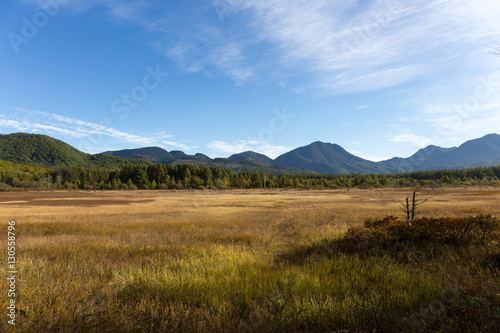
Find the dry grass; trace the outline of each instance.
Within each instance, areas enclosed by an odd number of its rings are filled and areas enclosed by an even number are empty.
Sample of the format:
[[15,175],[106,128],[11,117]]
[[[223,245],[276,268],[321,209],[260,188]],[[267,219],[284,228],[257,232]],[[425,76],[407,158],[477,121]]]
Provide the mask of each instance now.
[[[481,288],[498,288],[490,268],[470,267],[475,274],[457,268],[455,275],[464,279],[452,279],[439,271],[445,268],[445,261],[423,267],[403,264],[387,255],[368,259],[350,254],[340,254],[336,257],[320,256],[307,257],[297,265],[281,261],[282,254],[329,239],[338,238],[350,227],[362,224],[365,219],[401,214],[398,204],[412,191],[398,189],[325,191],[240,190],[212,191],[59,192],[0,193],[0,216],[3,221],[17,221],[17,244],[19,305],[26,315],[18,315],[18,332],[84,332],[107,331],[111,332],[174,331],[184,332],[227,331],[318,331],[347,329],[362,332],[385,327],[387,331],[404,331],[404,326],[424,331],[445,322],[443,313],[429,310],[436,300],[446,307],[449,293],[460,302],[475,302],[451,287],[453,282],[466,281],[472,289],[475,283],[487,281]],[[421,207],[420,215],[430,216],[484,214],[500,215],[500,192],[492,188],[423,190],[420,197],[438,194]],[[484,305],[492,300],[479,298],[474,301]],[[11,329],[2,319],[0,331]],[[5,309],[8,301],[2,296],[0,306]],[[460,311],[458,301],[453,303],[453,309]],[[0,241],[5,244],[5,231]]]

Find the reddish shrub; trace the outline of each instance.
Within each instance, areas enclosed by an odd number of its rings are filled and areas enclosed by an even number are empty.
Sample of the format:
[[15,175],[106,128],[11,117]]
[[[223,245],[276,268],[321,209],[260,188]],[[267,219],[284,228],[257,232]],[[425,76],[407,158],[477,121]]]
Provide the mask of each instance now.
[[424,217],[413,220],[410,224],[404,222],[393,216],[388,216],[381,219],[367,219],[363,226],[351,227],[339,244],[340,248],[349,252],[363,249],[378,248],[385,248],[396,243],[401,243],[417,245],[426,242],[434,242],[446,244],[463,244],[484,243],[490,240],[497,239],[499,235],[500,220],[490,215],[476,215],[478,216],[458,217],[438,217],[432,218]]

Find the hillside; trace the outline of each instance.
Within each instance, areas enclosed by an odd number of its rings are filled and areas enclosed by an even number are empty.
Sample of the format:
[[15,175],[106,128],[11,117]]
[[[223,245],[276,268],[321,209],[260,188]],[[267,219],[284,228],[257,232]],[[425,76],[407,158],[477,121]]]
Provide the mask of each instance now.
[[128,163],[145,163],[141,160],[125,159],[105,154],[99,154],[93,155],[84,153],[61,141],[45,135],[38,134],[14,133],[15,134],[0,135],[0,160],[21,164],[38,164],[46,166],[54,166],[58,167],[69,166],[82,166],[87,167],[91,166],[100,167],[118,167]]
[[393,172],[398,172],[415,171],[427,164],[447,153],[457,148],[456,147],[446,148],[441,147],[433,145],[430,145],[426,147],[419,150],[414,154],[407,158],[394,157],[388,160],[377,162]]
[[174,157],[164,149],[157,147],[143,147],[145,148],[130,149],[126,149],[118,151],[107,151],[102,154],[106,154],[120,157],[125,158],[137,158],[146,160],[150,162],[157,163],[155,162],[173,161]]
[[277,165],[273,166],[256,160],[242,160],[226,158],[216,158],[210,165],[222,167],[231,169],[238,172],[243,171],[256,171],[264,173],[281,174],[315,174],[318,172],[308,169],[304,169]]
[[467,141],[458,147],[445,148],[437,146],[431,145],[421,149],[411,156],[407,158],[396,157],[385,161],[377,162],[393,172],[398,172],[422,170],[448,169],[498,165],[500,158],[500,135],[496,134],[489,134],[484,137]]
[[229,157],[229,159],[244,160],[252,160],[259,161],[265,164],[270,165],[272,164],[273,160],[267,156],[263,154],[258,153],[251,151],[247,151],[238,154],[234,154]]
[[211,160],[209,157],[203,154],[189,155],[181,151],[177,150],[169,152],[162,148],[158,147],[148,147],[144,148],[128,149],[114,151],[108,151],[103,153],[124,158],[138,158],[146,160],[150,162],[168,164],[172,163],[176,164],[183,163],[192,163],[198,165],[208,165]]
[[498,159],[500,159],[500,135],[496,134],[489,134],[481,138],[470,140],[464,143],[457,148],[440,155],[433,159],[427,161],[422,165],[422,169],[428,170],[438,168],[460,168],[466,166]]
[[383,166],[371,161],[360,158],[349,153],[339,145],[320,142],[318,141],[306,146],[295,149],[276,158],[271,164],[305,169],[309,169],[323,173],[384,173],[389,171]]

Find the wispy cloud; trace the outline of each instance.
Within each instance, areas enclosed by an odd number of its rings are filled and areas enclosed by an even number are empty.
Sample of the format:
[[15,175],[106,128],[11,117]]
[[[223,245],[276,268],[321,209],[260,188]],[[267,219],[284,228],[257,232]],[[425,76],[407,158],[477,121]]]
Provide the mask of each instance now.
[[240,153],[246,151],[254,151],[265,155],[272,158],[276,158],[276,157],[293,149],[291,148],[278,145],[274,145],[270,143],[257,140],[237,140],[230,143],[222,141],[212,141],[206,146],[213,149],[216,151],[228,154],[235,154]]
[[462,86],[461,90],[457,93],[449,94],[444,98],[439,94],[428,100],[422,95],[433,95],[429,89],[422,90],[416,97],[422,101],[418,104],[413,102],[412,111],[407,113],[414,115],[405,119],[409,122],[416,122],[423,125],[418,129],[433,132],[432,137],[436,145],[447,145],[459,143],[490,133],[498,132],[500,125],[500,70],[484,75],[477,76]]
[[[284,79],[300,77],[306,79],[308,89],[319,89],[332,93],[343,93],[374,90],[395,85],[466,62],[477,55],[477,50],[497,35],[500,24],[496,18],[500,15],[500,7],[492,0],[466,1],[419,0],[410,3],[381,0],[367,1],[362,6],[357,2],[344,2],[325,0],[314,1],[300,0],[285,2],[278,0],[252,0],[228,3],[231,8],[221,22],[212,23],[210,27],[211,35],[201,41],[189,38],[196,28],[188,29],[169,56],[182,62],[195,63],[200,71],[211,66],[222,67],[227,75],[231,76],[231,67],[240,74],[240,80],[268,74],[276,79],[278,84]],[[188,61],[185,53],[177,50],[188,50],[195,61]],[[202,45],[203,53],[197,52],[198,42]],[[459,49],[462,57],[455,57]],[[230,60],[220,54],[231,55]]]
[[[56,134],[84,140],[92,136],[108,137],[116,139],[122,142],[131,143],[142,146],[160,145],[162,139],[174,136],[163,132],[157,133],[153,133],[148,136],[134,134],[118,130],[105,123],[100,124],[72,118],[57,114],[36,110],[30,110],[17,107],[13,109],[21,113],[22,121],[11,119],[5,116],[0,116],[0,127],[19,131],[52,134]],[[92,147],[97,150],[100,147]],[[178,144],[179,148],[183,144]]]
[[453,112],[450,107],[449,112],[441,114],[440,116],[428,119],[428,123],[437,131],[439,131],[440,135],[439,140],[454,142],[459,142],[476,137],[482,136],[489,133],[497,133],[500,127],[500,99],[496,105],[496,107],[482,109],[463,117],[459,114]]
[[172,141],[162,141],[162,144],[166,146],[167,147],[173,147],[185,150],[190,150],[198,148],[198,146],[190,146],[180,143]]
[[[99,124],[77,119],[71,118],[56,114],[35,110],[29,110],[21,108],[15,108],[15,110],[22,111],[29,114],[42,116],[36,119],[32,126],[33,128],[46,129],[56,131],[56,127],[61,135],[66,133],[61,132],[67,129],[67,134],[74,133],[72,136],[77,137],[86,137],[92,135],[100,135],[107,136],[125,141],[131,143],[142,145],[153,145],[156,141],[154,138],[137,135],[117,130],[104,123],[103,124]],[[48,125],[40,122],[48,122]],[[57,126],[51,125],[55,123]]]
[[376,156],[369,155],[365,155],[364,153],[357,151],[349,151],[350,153],[367,160],[375,162],[381,161],[389,159],[388,157]]
[[[500,101],[493,97],[480,103],[477,109],[466,117],[453,115],[454,103],[463,104],[468,92],[463,88],[471,81],[488,72],[499,59],[486,54],[500,32],[500,7],[496,0],[416,0],[411,2],[384,0],[350,1],[326,0],[241,0],[206,0],[198,2],[182,1],[173,6],[160,1],[105,0],[46,0],[45,4],[58,3],[72,11],[80,12],[89,8],[100,8],[92,17],[102,21],[104,16],[113,23],[133,25],[149,33],[148,43],[178,65],[184,71],[203,74],[210,77],[229,77],[238,85],[254,81],[264,84],[272,83],[298,93],[343,94],[376,90],[414,81],[415,85],[403,86],[390,94],[396,98],[413,98],[401,112],[406,121],[396,116],[391,131],[396,134],[389,141],[410,143],[419,147],[429,144],[442,144],[430,133],[436,128],[445,133],[449,140],[462,142],[469,137],[498,131]],[[47,116],[50,122],[40,117],[34,122],[2,117],[0,124],[18,130],[57,133],[75,138],[84,138],[88,135],[97,134],[140,145],[166,145],[169,133],[161,135],[128,133],[107,126],[51,114]],[[212,141],[207,147],[226,153],[236,153],[246,150],[254,150],[276,156],[289,148],[251,140],[231,141]],[[370,108],[384,114],[381,106],[367,100],[358,102],[372,104],[355,107],[357,111]],[[188,150],[191,146],[178,140],[168,140],[169,146]],[[225,4],[223,13],[214,4]],[[379,122],[376,117],[366,123]],[[35,4],[39,0],[23,0]]]
[[410,3],[389,1],[367,1],[362,8],[358,2],[318,1],[295,1],[284,3],[282,1],[257,0],[244,3],[255,11],[255,29],[262,39],[273,43],[277,53],[277,63],[282,67],[288,67],[297,74],[297,68],[310,72],[313,79],[312,85],[322,82],[325,88],[333,92],[347,92],[372,90],[395,85],[438,70],[442,64],[447,66],[461,62],[455,55],[458,47],[464,61],[469,61],[472,54],[477,53],[477,46],[497,36],[500,23],[495,19],[500,13],[500,7],[493,1],[487,0],[470,2],[458,0],[454,1],[428,0],[414,1]]
[[152,136],[155,140],[159,140],[167,138],[170,138],[174,136],[174,135],[166,133],[167,132],[163,131],[158,133],[153,133]]
[[500,7],[495,0],[462,0],[418,0],[410,2],[383,0],[356,1],[308,0],[283,1],[279,0],[214,1],[208,0],[195,4],[188,2],[179,3],[171,13],[172,7],[160,2],[117,0],[92,1],[66,0],[67,6],[82,7],[96,5],[107,7],[111,17],[119,21],[132,23],[152,34],[152,44],[186,71],[203,73],[209,76],[228,76],[240,85],[250,80],[271,81],[295,91],[314,90],[332,94],[377,90],[456,68],[463,68],[497,37],[500,29]]
[[27,121],[19,121],[8,119],[4,116],[0,116],[0,128],[11,128],[17,131],[30,132],[42,132],[50,134],[56,134],[67,135],[76,138],[82,138],[88,135],[86,134],[75,131],[70,130],[66,128],[62,128],[50,125],[29,122]]
[[432,138],[418,135],[409,133],[408,134],[404,134],[396,135],[389,139],[389,141],[396,142],[409,142],[418,147],[421,148],[425,147],[429,145],[434,144],[434,142]]

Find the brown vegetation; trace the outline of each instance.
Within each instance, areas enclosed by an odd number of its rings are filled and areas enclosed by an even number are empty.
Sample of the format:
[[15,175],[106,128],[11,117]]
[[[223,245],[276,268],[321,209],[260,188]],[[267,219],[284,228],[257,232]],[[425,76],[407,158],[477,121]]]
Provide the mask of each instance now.
[[[83,332],[109,331],[140,332],[176,331],[180,332],[323,331],[347,330],[351,332],[382,331],[480,330],[493,333],[500,316],[495,309],[499,304],[498,243],[487,237],[481,242],[447,243],[437,246],[432,241],[415,244],[397,241],[398,219],[383,220],[383,216],[398,215],[400,202],[412,191],[399,189],[324,191],[282,191],[278,190],[89,192],[0,193],[0,216],[3,221],[16,220],[19,300],[18,332]],[[466,216],[491,214],[485,221],[500,216],[500,191],[486,188],[469,189],[444,189],[420,208],[416,219],[429,226],[436,216],[457,216],[449,223],[464,223]],[[340,239],[370,239],[367,228],[392,237],[384,246],[363,246],[364,253],[351,244],[350,251],[337,251]],[[0,330],[6,331],[7,325],[4,319],[0,324]],[[0,307],[6,308],[6,297],[1,297]],[[421,195],[431,195],[436,192],[428,190]],[[59,201],[65,205],[50,204]]]

